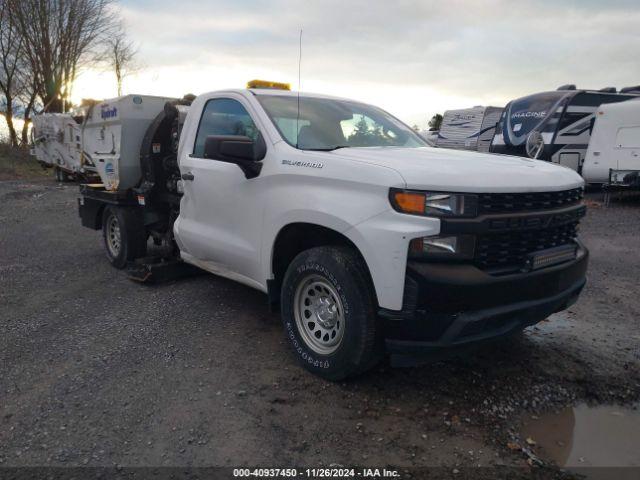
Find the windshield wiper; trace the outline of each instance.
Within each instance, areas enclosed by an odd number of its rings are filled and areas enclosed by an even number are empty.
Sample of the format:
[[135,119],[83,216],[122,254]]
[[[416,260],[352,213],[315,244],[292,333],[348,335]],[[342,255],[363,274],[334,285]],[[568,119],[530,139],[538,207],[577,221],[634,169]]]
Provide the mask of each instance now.
[[338,145],[334,146],[327,147],[313,148],[303,148],[303,150],[316,151],[332,151],[344,148],[352,148],[348,145]]

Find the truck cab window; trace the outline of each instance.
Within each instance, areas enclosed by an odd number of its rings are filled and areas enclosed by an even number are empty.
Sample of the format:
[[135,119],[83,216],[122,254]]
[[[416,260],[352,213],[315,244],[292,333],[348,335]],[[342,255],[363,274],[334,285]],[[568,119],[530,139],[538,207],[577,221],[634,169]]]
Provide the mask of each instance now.
[[194,157],[204,157],[204,148],[206,137],[212,135],[239,135],[246,136],[255,141],[258,134],[258,129],[249,114],[240,102],[232,99],[223,98],[209,100],[206,104],[201,118],[196,137],[193,154]]

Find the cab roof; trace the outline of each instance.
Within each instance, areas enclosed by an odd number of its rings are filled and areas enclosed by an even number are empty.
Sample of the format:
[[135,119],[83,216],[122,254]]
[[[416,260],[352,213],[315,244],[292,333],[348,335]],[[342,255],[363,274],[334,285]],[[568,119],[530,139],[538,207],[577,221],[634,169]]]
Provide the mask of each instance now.
[[292,97],[298,97],[298,93],[301,98],[320,98],[353,102],[364,103],[357,100],[346,98],[317,93],[309,92],[300,92],[287,90],[271,89],[264,89],[253,88],[244,90],[257,95],[285,96]]
[[[298,92],[279,89],[268,88],[264,89],[256,88],[250,88],[246,89],[224,89],[207,92],[207,94],[235,93],[247,97],[251,95],[256,96],[279,96],[292,97],[296,98],[298,96]],[[311,98],[326,99],[356,103],[366,105],[371,105],[364,101],[348,98],[310,92],[300,92],[300,98]]]

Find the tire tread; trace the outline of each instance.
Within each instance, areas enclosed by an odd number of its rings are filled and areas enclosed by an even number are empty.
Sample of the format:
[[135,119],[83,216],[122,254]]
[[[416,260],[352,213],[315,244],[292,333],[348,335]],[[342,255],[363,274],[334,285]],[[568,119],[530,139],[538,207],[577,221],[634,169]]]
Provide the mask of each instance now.
[[320,246],[303,251],[295,257],[285,275],[282,292],[283,296],[282,302],[285,302],[284,293],[288,290],[284,287],[290,279],[293,270],[292,266],[304,263],[316,262],[321,265],[325,265],[327,257],[334,260],[344,269],[344,273],[353,280],[357,291],[362,297],[366,312],[355,313],[362,316],[362,332],[357,351],[353,355],[351,364],[341,371],[330,374],[323,372],[318,374],[330,380],[337,381],[360,375],[374,366],[380,359],[383,353],[381,333],[376,310],[377,301],[374,289],[365,263],[357,251],[347,246]]

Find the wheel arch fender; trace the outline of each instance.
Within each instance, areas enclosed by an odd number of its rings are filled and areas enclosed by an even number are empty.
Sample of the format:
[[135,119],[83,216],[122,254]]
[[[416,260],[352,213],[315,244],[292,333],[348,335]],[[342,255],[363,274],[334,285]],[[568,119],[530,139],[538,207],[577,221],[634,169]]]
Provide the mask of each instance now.
[[279,302],[279,291],[286,269],[295,256],[306,249],[326,245],[336,245],[352,247],[362,259],[367,269],[366,274],[371,281],[375,291],[375,285],[371,273],[368,260],[358,244],[358,238],[350,234],[350,225],[338,217],[320,212],[314,212],[312,216],[306,211],[304,215],[279,224],[277,228],[272,228],[269,237],[273,241],[267,242],[266,251],[263,251],[263,266],[266,276],[270,300],[272,304]]

